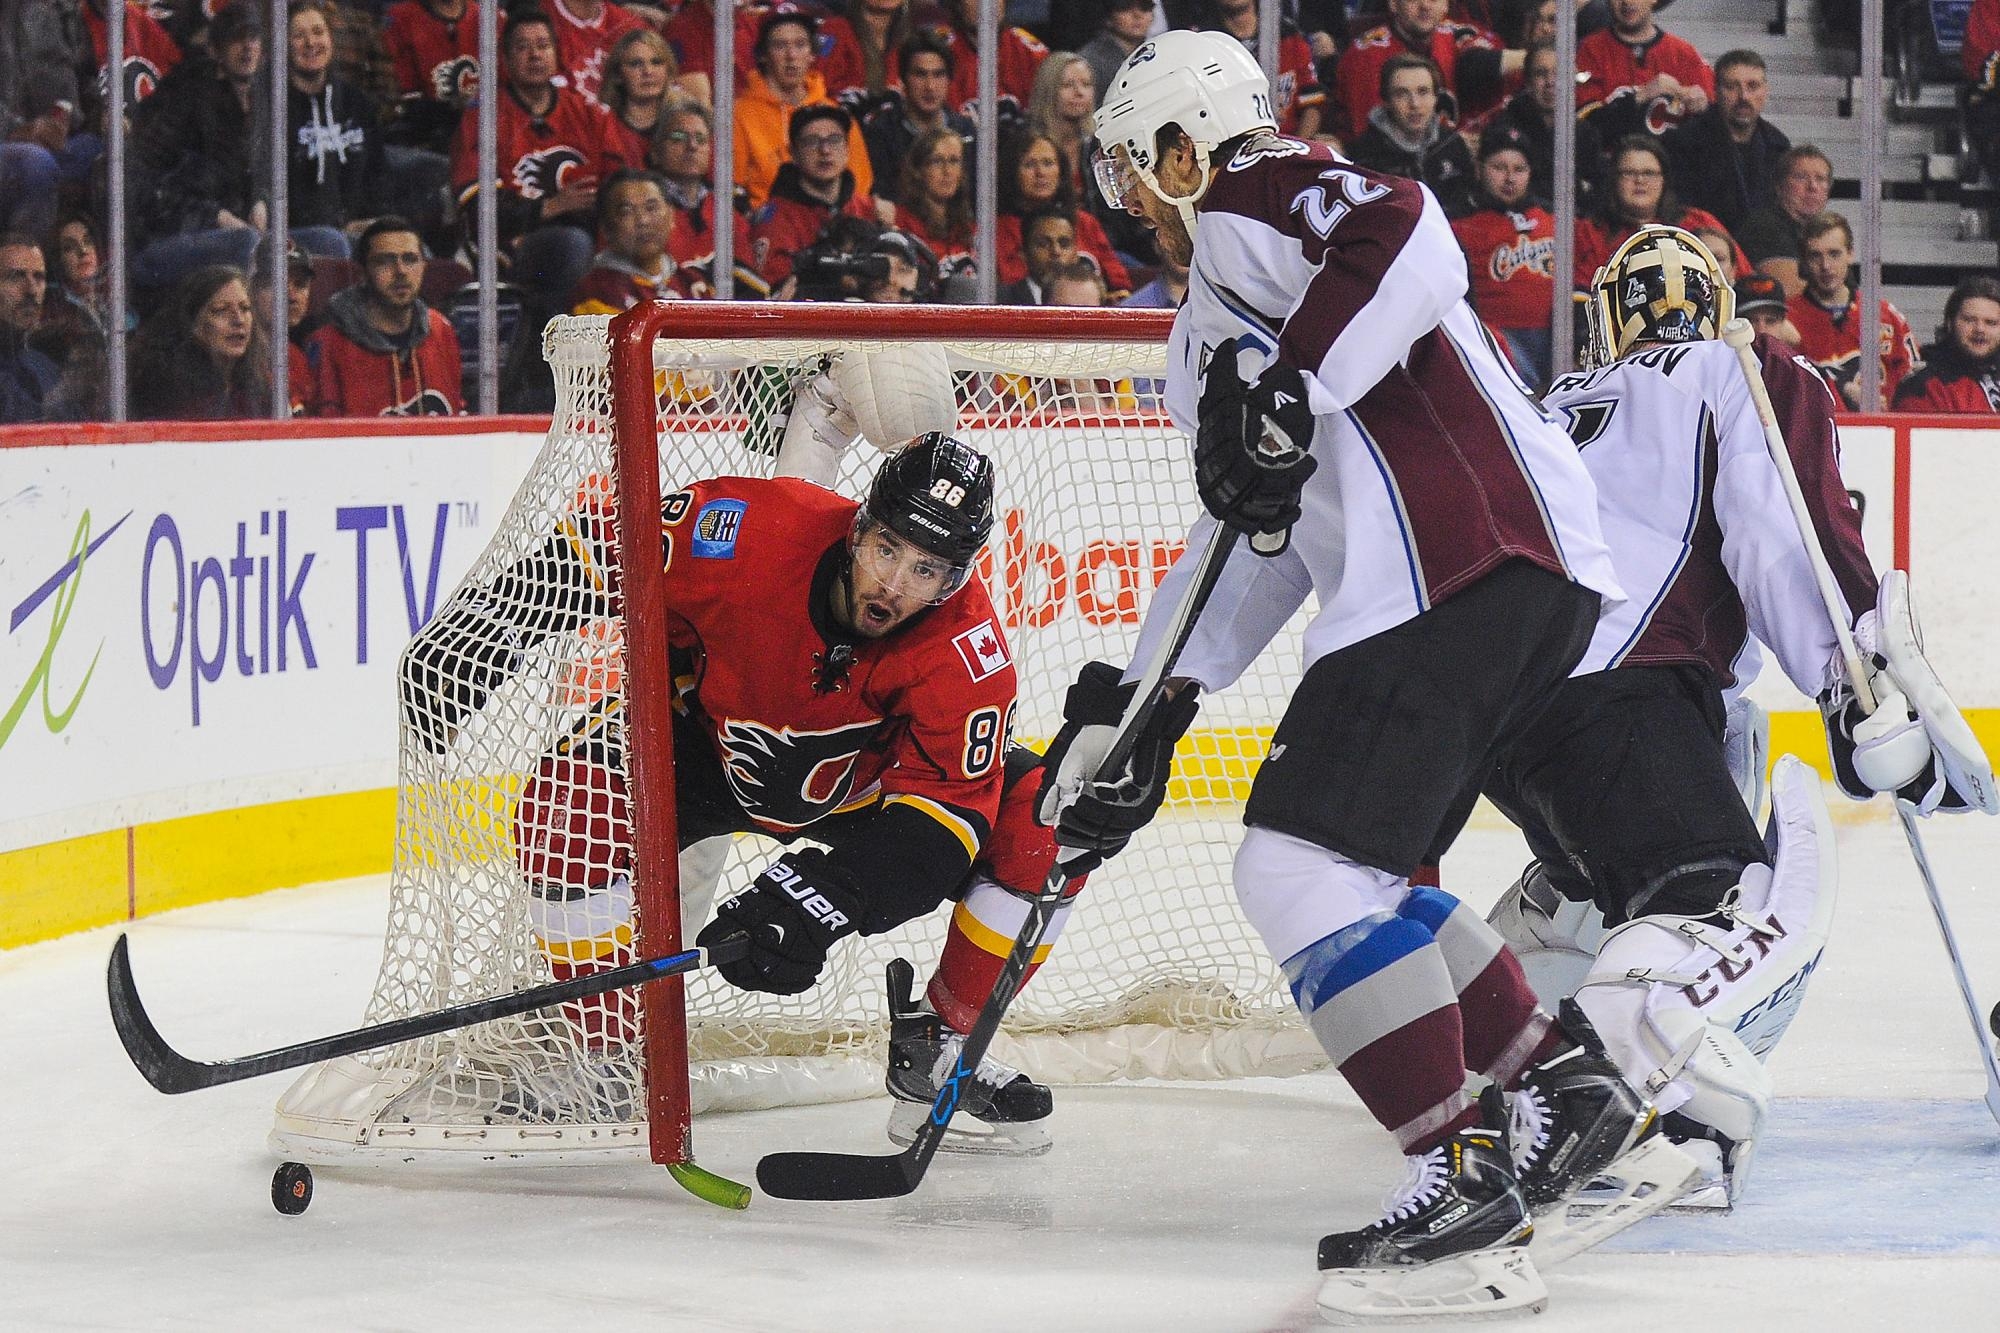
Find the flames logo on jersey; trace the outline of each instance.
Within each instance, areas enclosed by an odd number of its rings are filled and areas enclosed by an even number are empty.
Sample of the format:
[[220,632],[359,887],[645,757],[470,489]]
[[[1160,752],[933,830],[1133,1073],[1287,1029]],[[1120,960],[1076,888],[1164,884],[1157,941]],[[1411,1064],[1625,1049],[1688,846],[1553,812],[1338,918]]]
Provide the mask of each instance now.
[[1643,117],[1646,133],[1657,136],[1689,119],[1684,103],[1677,95],[1661,94],[1651,99],[1644,109]]
[[567,186],[580,184],[587,173],[588,162],[579,151],[567,144],[525,154],[515,162],[512,172],[513,183],[523,198],[533,200],[553,197]]
[[466,105],[478,94],[479,68],[476,57],[468,54],[435,65],[430,72],[430,83],[434,99],[460,108]]
[[419,391],[406,400],[383,409],[381,416],[448,416],[454,414],[453,406],[442,390],[427,388]]
[[[133,106],[149,97],[157,88],[161,75],[157,65],[148,57],[128,55],[124,63],[123,93],[128,114]],[[100,97],[109,98],[109,70],[100,67],[95,89]]]
[[760,822],[779,828],[800,829],[835,812],[852,794],[855,760],[876,731],[880,720],[870,720],[827,731],[774,730],[752,720],[720,720],[715,736],[723,751],[723,770],[732,791],[747,813]]

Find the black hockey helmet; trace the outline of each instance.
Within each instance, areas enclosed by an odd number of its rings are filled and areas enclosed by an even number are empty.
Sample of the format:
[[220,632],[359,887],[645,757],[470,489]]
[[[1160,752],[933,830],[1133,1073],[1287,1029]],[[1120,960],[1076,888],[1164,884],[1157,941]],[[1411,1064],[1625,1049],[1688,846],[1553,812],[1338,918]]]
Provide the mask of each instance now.
[[1605,366],[1641,342],[1681,343],[1715,339],[1734,315],[1734,295],[1713,255],[1699,238],[1678,227],[1655,224],[1642,227],[1618,247],[1593,277],[1590,315],[1592,364]]
[[991,531],[994,518],[994,469],[990,459],[948,434],[934,431],[918,436],[888,456],[879,469],[857,517],[857,532],[867,522],[877,523],[905,541],[946,562],[954,572],[944,596],[962,586]]

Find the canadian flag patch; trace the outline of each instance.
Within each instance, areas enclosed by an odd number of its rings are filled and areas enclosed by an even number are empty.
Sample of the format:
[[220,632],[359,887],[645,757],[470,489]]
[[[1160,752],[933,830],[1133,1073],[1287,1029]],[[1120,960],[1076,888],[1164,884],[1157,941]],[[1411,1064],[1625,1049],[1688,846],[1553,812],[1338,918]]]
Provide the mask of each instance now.
[[995,674],[1010,664],[1008,652],[992,621],[989,619],[958,635],[952,641],[973,681],[981,681]]

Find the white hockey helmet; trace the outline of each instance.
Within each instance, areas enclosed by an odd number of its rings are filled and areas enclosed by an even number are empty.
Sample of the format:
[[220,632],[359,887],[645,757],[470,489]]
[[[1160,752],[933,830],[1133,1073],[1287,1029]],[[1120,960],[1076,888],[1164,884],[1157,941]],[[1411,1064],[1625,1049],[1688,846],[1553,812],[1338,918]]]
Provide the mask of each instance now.
[[[1193,230],[1193,206],[1206,190],[1210,154],[1217,145],[1254,130],[1278,131],[1268,79],[1240,41],[1225,33],[1172,30],[1150,39],[1136,49],[1113,76],[1092,122],[1098,148],[1093,167],[1100,193],[1113,208],[1125,208],[1132,176],[1179,208]],[[1175,125],[1193,141],[1203,183],[1187,196],[1174,197],[1161,188],[1154,174],[1159,131]]]

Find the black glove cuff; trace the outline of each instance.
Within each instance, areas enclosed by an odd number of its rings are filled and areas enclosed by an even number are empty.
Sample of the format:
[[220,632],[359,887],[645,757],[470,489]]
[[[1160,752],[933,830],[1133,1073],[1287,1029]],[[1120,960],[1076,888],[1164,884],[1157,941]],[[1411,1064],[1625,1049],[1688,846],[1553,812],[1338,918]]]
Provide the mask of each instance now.
[[1136,683],[1122,683],[1123,670],[1109,663],[1092,661],[1080,670],[1077,679],[1067,692],[1063,714],[1065,721],[1086,725],[1113,725],[1119,721],[1136,688]]

